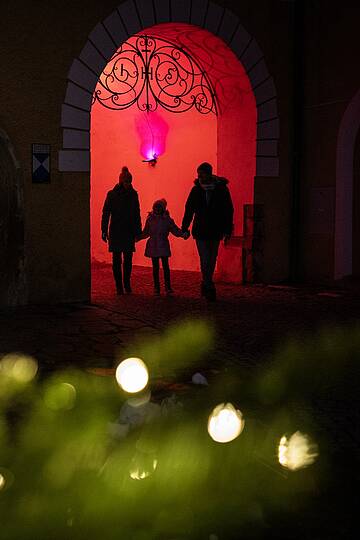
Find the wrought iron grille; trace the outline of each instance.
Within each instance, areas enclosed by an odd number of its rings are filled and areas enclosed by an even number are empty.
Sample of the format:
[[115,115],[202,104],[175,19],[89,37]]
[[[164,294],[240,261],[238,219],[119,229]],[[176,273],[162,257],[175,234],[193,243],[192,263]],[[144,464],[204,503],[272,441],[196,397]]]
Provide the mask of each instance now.
[[215,92],[208,77],[197,61],[184,49],[164,39],[146,35],[142,35],[131,39],[122,44],[120,48],[113,56],[100,77],[92,99],[94,104],[97,100],[101,105],[114,110],[124,110],[136,104],[140,111],[154,112],[159,106],[168,111],[178,113],[185,112],[193,108],[203,114],[213,113],[217,115],[218,111]]

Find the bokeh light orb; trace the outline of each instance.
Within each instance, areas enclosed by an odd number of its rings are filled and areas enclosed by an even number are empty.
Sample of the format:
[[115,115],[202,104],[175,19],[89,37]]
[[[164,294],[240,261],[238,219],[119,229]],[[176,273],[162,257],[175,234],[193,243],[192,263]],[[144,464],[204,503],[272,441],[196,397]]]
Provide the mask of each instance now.
[[318,456],[318,450],[317,445],[313,443],[307,435],[297,431],[289,438],[285,435],[281,438],[278,449],[278,460],[281,465],[286,468],[293,471],[309,466],[315,461]]
[[148,477],[156,470],[157,466],[157,460],[153,458],[146,468],[142,463],[142,466],[135,463],[131,466],[129,473],[131,479],[136,480],[142,480]]
[[244,427],[245,422],[242,413],[238,410],[230,403],[223,403],[216,406],[209,417],[208,426],[208,433],[213,440],[220,443],[226,443],[232,441],[240,435]]
[[1,373],[19,383],[26,384],[30,382],[34,379],[38,370],[38,365],[36,360],[30,356],[20,353],[11,353],[6,355],[1,359],[0,364],[0,373]]
[[9,469],[0,468],[0,492],[5,491],[11,486],[14,480],[14,476]]
[[76,390],[74,386],[66,382],[55,383],[50,385],[46,390],[44,396],[44,400],[47,407],[55,411],[66,410],[70,410],[74,407],[76,399]]
[[144,362],[139,358],[129,358],[121,362],[116,369],[116,379],[120,387],[128,393],[137,393],[145,388],[149,380],[149,376],[147,368]]

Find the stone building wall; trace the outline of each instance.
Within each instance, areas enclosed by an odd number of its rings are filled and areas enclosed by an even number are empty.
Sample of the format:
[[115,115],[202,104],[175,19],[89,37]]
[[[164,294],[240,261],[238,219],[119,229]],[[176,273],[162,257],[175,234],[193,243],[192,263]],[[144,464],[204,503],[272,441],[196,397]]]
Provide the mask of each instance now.
[[304,129],[303,136],[301,182],[302,186],[301,199],[301,242],[300,246],[302,279],[314,281],[332,280],[334,276],[334,236],[335,228],[337,147],[340,125],[347,107],[360,88],[360,77],[358,68],[360,48],[358,30],[360,15],[360,6],[358,2],[348,0],[344,2],[331,2],[324,0],[315,0],[311,2],[306,2],[304,31]]
[[[94,27],[109,16],[118,5],[112,0],[93,2],[58,0],[14,0],[1,4],[0,35],[0,49],[2,53],[0,105],[0,126],[8,135],[17,153],[24,181],[25,262],[27,290],[22,301],[32,303],[88,300],[90,293],[90,254],[89,213],[90,179],[88,172],[59,172],[58,153],[63,147],[61,116],[67,85],[68,73],[74,59],[78,57]],[[348,102],[358,87],[357,52],[356,3],[348,2],[339,3],[315,0],[306,11],[306,31],[304,37],[305,81],[304,125],[302,154],[301,191],[300,263],[303,277],[309,280],[331,278],[333,271],[333,229],[330,218],[319,216],[319,188],[326,188],[325,201],[330,212],[334,199],[336,140],[340,120]],[[274,129],[279,135],[279,145],[272,146],[275,159],[279,158],[279,173],[269,177],[259,170],[255,182],[255,204],[264,204],[265,238],[263,281],[285,281],[289,276],[292,165],[293,151],[291,135],[293,124],[293,39],[292,16],[293,2],[278,0],[254,0],[232,1],[218,0],[219,13],[223,14],[222,7],[232,10],[260,46],[276,88],[279,120]],[[51,181],[45,184],[33,184],[31,177],[31,143],[51,144]],[[168,9],[168,1],[154,0],[159,12]],[[171,6],[181,9],[181,3],[174,0]]]

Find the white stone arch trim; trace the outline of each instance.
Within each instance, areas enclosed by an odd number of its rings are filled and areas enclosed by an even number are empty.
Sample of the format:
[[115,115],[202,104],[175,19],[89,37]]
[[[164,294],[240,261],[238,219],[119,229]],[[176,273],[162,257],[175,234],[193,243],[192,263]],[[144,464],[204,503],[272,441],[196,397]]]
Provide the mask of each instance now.
[[353,231],[353,179],[354,155],[356,139],[360,129],[360,88],[347,107],[340,124],[337,142],[336,167],[336,190],[335,213],[335,234],[334,257],[334,279],[340,279],[346,276],[352,275],[353,269],[352,259]]
[[243,28],[238,17],[232,12],[210,0],[127,0],[119,5],[105,20],[97,24],[88,37],[87,41],[78,58],[73,61],[68,74],[68,83],[64,102],[62,107],[61,124],[63,131],[63,148],[59,153],[59,171],[86,172],[90,171],[90,120],[91,98],[100,75],[110,58],[127,38],[143,29],[160,23],[183,22],[201,27],[223,39],[237,56],[247,72],[255,96],[258,116],[257,130],[256,176],[279,177],[279,159],[278,155],[279,123],[275,83],[268,70],[262,50],[254,38]]

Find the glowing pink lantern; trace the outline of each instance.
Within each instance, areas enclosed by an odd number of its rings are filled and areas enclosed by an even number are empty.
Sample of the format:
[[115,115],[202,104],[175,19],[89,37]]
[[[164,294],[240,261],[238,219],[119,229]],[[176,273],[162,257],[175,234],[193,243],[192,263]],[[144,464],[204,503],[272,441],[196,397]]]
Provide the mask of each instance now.
[[166,147],[166,141],[169,127],[165,120],[160,115],[158,112],[142,112],[144,113],[139,113],[135,120],[136,129],[139,136],[140,144],[140,154],[147,160],[151,160],[164,154]]

